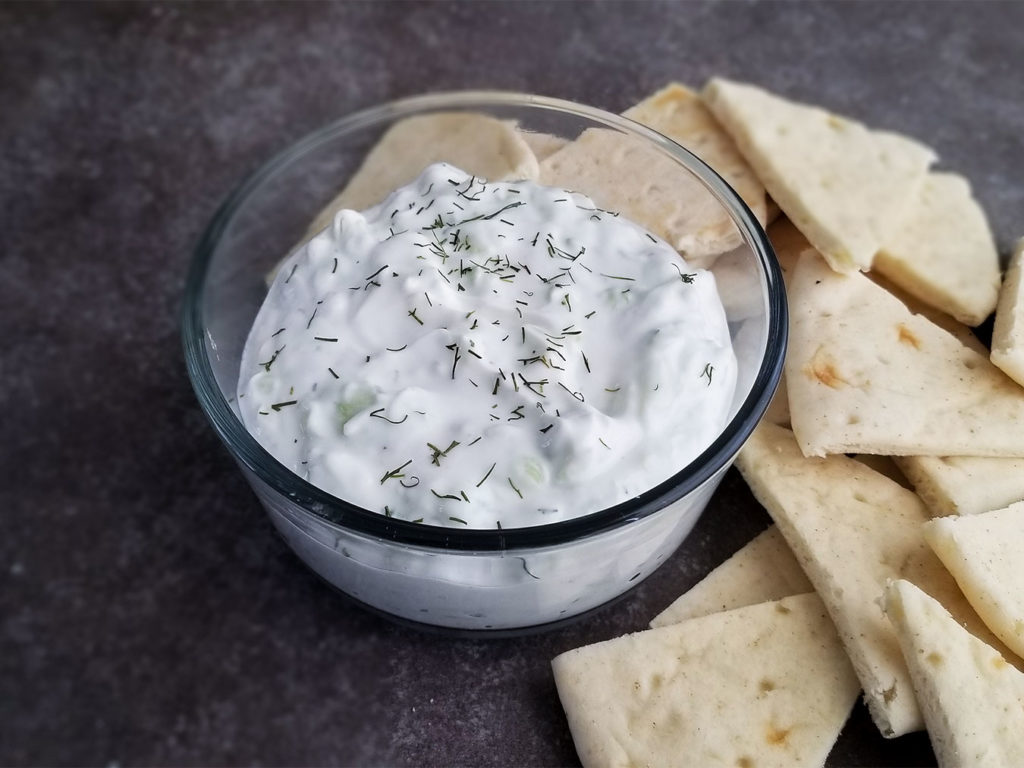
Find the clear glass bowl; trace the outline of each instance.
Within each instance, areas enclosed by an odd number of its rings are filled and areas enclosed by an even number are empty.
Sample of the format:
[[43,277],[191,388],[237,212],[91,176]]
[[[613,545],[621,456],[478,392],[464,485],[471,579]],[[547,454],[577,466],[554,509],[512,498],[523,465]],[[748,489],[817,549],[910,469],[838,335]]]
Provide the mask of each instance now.
[[[183,308],[183,337],[188,371],[201,406],[285,540],[310,568],[353,599],[399,619],[458,630],[518,630],[536,628],[578,615],[612,600],[645,579],[680,545],[697,520],[728,467],[768,405],[780,378],[787,338],[787,312],[781,273],[766,235],[740,197],[696,156],[659,134],[620,116],[565,101],[529,95],[492,92],[464,92],[413,97],[359,112],[328,125],[278,154],[244,181],[220,207],[198,245],[190,268]],[[244,341],[267,290],[263,277],[300,239],[312,219],[354,172],[384,131],[405,117],[452,111],[479,113],[516,123],[520,130],[572,139],[593,128],[625,135],[655,162],[697,181],[713,203],[725,210],[738,231],[740,246],[717,260],[713,267],[726,310],[739,367],[736,393],[727,426],[699,457],[663,483],[630,500],[565,521],[519,529],[471,530],[430,526],[384,517],[321,491],[288,470],[262,448],[241,423],[234,399]]]

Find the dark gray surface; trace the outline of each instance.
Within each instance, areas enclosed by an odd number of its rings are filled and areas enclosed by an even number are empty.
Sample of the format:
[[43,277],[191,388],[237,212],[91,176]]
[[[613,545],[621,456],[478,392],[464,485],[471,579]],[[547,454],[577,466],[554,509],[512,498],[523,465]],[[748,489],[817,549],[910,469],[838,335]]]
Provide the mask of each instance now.
[[[641,628],[678,594],[768,523],[734,471],[683,549],[627,599],[572,627],[539,636],[491,642],[444,639],[400,628],[345,603],[307,572],[282,545],[194,401],[184,370],[176,319],[191,248],[219,203],[241,176],[293,139],[356,108],[421,91],[481,87],[534,91],[619,110],[673,78],[699,85],[712,72],[739,77],[918,138],[936,147],[945,166],[967,174],[989,213],[1002,251],[1024,230],[1024,43],[1024,4],[969,3],[719,4],[294,3],[225,5],[0,5],[0,419],[0,623],[0,764],[529,765],[572,764],[576,758],[547,664],[560,651]],[[830,759],[837,765],[928,764],[934,760],[924,734],[884,742],[859,705]]]

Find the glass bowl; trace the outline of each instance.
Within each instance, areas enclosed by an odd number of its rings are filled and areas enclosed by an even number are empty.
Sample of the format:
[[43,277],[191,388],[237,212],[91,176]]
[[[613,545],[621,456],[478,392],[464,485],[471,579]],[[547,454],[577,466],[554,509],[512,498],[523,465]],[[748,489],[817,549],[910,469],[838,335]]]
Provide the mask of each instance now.
[[[284,540],[311,569],[351,598],[397,619],[456,630],[509,631],[539,628],[584,613],[618,597],[645,579],[677,549],[694,525],[731,462],[771,401],[781,373],[787,338],[787,312],[781,272],[764,231],[739,196],[698,157],[663,136],[623,117],[563,100],[502,92],[460,92],[408,98],[359,112],[324,127],[281,152],[245,180],[220,207],[197,246],[188,277],[183,309],[183,339],[188,371],[202,409],[236,461]],[[698,457],[659,485],[624,502],[556,523],[498,530],[455,529],[408,522],[365,510],[314,487],[274,459],[242,425],[235,400],[241,355],[248,331],[266,293],[265,275],[300,241],[311,220],[353,174],[384,131],[401,119],[441,112],[475,112],[505,121],[549,147],[552,136],[570,140],[592,131],[614,132],[647,153],[651,164],[667,165],[724,211],[735,228],[737,246],[712,264],[726,312],[738,365],[735,396],[726,426]],[[642,161],[635,170],[642,175],[650,165]]]

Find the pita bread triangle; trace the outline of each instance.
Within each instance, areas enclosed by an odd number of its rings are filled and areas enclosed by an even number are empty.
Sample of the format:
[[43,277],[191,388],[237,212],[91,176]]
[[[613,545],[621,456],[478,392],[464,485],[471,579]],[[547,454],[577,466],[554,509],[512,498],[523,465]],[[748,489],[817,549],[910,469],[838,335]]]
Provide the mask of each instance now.
[[926,540],[956,580],[965,596],[992,632],[997,636],[1019,657],[1024,658],[1024,570],[1021,566],[1021,554],[1024,550],[1024,500],[1004,508],[976,515],[935,519],[926,524],[924,533]]
[[[539,182],[582,193],[593,199],[599,207],[618,212],[665,239],[689,261],[706,268],[719,255],[743,245],[743,238],[725,209],[694,175],[682,169],[677,163],[640,140],[611,129],[592,128],[584,131],[577,139],[541,160]],[[737,190],[762,224],[766,216],[765,189],[724,131],[697,95],[680,85],[673,83],[627,110],[623,115],[650,127],[697,154]]]
[[1024,765],[1024,675],[1012,666],[996,651],[969,633],[935,600],[908,581],[898,580],[887,588],[885,603],[886,611],[895,628],[902,650],[910,669],[915,689],[926,719],[929,736],[940,766],[989,766],[996,768]]
[[993,331],[991,357],[992,361],[1018,383],[1024,386],[1024,237],[1016,243],[1000,290]]
[[870,131],[859,123],[838,116],[817,107],[789,101],[757,87],[717,78],[710,80],[702,94],[711,111],[728,132],[781,209],[823,255],[833,269],[844,272],[868,269],[876,252],[895,230],[905,210],[914,198],[935,155],[930,149],[905,137],[890,133]]
[[972,195],[970,185],[963,177],[948,173],[929,173],[908,210],[906,216],[875,256],[873,268],[917,298],[971,326],[979,325],[995,309],[1000,283],[999,256],[985,214]]
[[856,699],[859,686],[823,604],[817,594],[809,593],[694,619],[568,651],[551,661],[555,680],[580,759],[585,767],[610,766],[807,766],[822,766]]
[[701,158],[728,182],[747,204],[756,218],[763,226],[766,222],[767,211],[765,189],[731,139],[707,108],[697,93],[678,83],[672,83],[623,112],[623,116],[644,124],[685,147]]
[[446,161],[466,172],[491,181],[502,179],[535,179],[539,171],[536,158],[514,125],[483,114],[444,112],[405,118],[391,126],[367,155],[362,165],[344,188],[317,216],[308,229],[307,238],[325,228],[339,210],[348,209],[362,211],[383,201],[392,191],[411,182],[430,164]]
[[684,620],[713,613],[812,591],[812,587],[776,526],[770,526],[707,575],[650,622],[652,628],[678,623]]
[[924,540],[922,525],[929,517],[925,506],[913,492],[855,460],[842,455],[819,458],[803,457],[789,429],[762,422],[742,449],[736,463],[760,503],[767,509],[830,613],[861,682],[870,713],[883,736],[898,736],[922,728],[924,724],[897,641],[877,602],[890,579],[910,578],[938,597],[981,636],[997,641],[973,612],[954,581]]
[[934,516],[978,514],[999,508],[1024,498],[1024,458],[1004,458],[957,456],[948,457],[926,456],[909,456],[894,458],[901,470],[914,486],[914,490],[928,506]]
[[853,452],[904,455],[1024,456],[1024,390],[978,353],[920,315],[913,314],[904,304],[863,275],[838,275],[814,254],[804,253],[789,278],[790,334],[786,371],[792,427],[806,456]]

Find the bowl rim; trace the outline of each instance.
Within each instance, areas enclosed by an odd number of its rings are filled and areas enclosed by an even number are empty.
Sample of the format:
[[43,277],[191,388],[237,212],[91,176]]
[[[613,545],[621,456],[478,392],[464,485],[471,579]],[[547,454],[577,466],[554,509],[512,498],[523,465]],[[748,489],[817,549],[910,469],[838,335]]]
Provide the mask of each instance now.
[[[767,235],[739,194],[698,156],[654,130],[620,115],[559,98],[496,90],[445,91],[408,97],[359,110],[311,132],[272,156],[243,180],[221,204],[195,246],[187,277],[181,311],[182,338],[187,372],[203,412],[236,461],[308,515],[344,529],[402,545],[433,549],[493,553],[555,546],[604,533],[649,516],[692,493],[721,470],[727,468],[768,407],[780,380],[788,339],[788,311],[781,269]],[[566,520],[528,527],[495,529],[457,529],[390,518],[331,495],[293,473],[265,450],[244,426],[220,391],[205,349],[203,310],[205,281],[213,254],[230,221],[257,188],[292,161],[339,135],[418,114],[440,111],[523,106],[582,117],[646,139],[687,167],[729,213],[761,266],[767,289],[767,343],[749,393],[717,438],[691,462],[653,488],[613,506]]]

